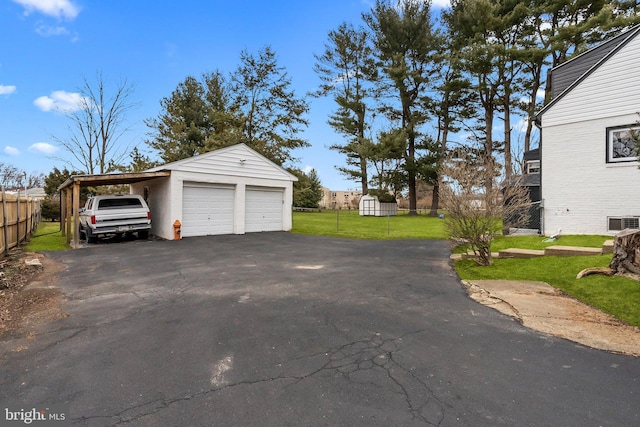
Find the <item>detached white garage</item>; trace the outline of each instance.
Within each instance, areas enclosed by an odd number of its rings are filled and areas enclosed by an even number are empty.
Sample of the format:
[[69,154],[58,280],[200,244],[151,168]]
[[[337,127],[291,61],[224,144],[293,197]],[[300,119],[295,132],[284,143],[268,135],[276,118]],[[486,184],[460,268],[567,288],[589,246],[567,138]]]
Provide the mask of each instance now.
[[290,231],[292,224],[293,183],[296,177],[245,145],[240,144],[153,168],[148,172],[170,171],[170,176],[132,184],[132,193],[145,195],[152,213],[152,234],[168,239],[174,239],[174,224],[177,220],[181,225],[181,237],[271,231]]

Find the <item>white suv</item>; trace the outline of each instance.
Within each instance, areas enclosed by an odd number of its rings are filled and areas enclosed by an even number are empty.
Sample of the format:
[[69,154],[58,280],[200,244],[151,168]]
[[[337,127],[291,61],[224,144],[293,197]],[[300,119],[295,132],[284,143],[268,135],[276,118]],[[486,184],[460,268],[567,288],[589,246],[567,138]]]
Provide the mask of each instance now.
[[89,198],[84,207],[80,211],[80,234],[85,236],[88,243],[96,243],[98,236],[112,234],[123,234],[136,232],[139,239],[147,239],[151,225],[151,213],[144,199],[138,195],[102,195]]

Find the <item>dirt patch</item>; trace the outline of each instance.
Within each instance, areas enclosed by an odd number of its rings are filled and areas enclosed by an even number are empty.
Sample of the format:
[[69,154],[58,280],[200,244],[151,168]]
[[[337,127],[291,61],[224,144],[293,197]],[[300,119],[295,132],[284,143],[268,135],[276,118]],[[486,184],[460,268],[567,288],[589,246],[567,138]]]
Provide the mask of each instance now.
[[543,282],[494,280],[463,281],[470,296],[477,301],[515,318],[525,326],[545,333],[580,343],[589,347],[629,355],[640,356],[640,328],[626,324],[614,317],[573,298]]
[[19,250],[14,250],[6,257],[0,260],[0,336],[10,332],[14,334],[27,335],[32,333],[36,326],[68,315],[61,310],[62,294],[54,285],[56,279],[55,274],[62,269],[62,266],[47,259],[41,254],[25,252]]

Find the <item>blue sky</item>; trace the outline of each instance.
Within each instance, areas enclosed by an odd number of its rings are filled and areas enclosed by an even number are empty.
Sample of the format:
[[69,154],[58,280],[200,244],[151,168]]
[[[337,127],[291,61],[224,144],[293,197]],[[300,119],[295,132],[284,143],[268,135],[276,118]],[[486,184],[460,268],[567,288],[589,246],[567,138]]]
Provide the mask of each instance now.
[[[321,54],[329,32],[345,21],[359,24],[362,13],[370,10],[373,1],[359,0],[288,1],[284,0],[261,1],[237,0],[232,2],[183,0],[179,2],[68,0],[0,0],[0,162],[31,172],[49,173],[54,166],[61,168],[70,157],[56,142],[54,136],[62,138],[68,135],[69,119],[55,109],[71,105],[84,78],[95,81],[96,72],[101,71],[108,87],[114,87],[119,80],[126,79],[135,85],[134,101],[139,102],[139,107],[127,115],[129,130],[118,142],[124,146],[147,148],[143,141],[148,130],[142,120],[158,116],[160,99],[168,96],[185,77],[219,69],[224,72],[236,70],[242,48],[254,53],[269,44],[278,55],[279,64],[286,68],[298,97],[316,88],[319,81],[313,70],[314,54]],[[356,189],[358,184],[343,179],[334,167],[344,163],[344,158],[326,147],[341,140],[325,122],[335,106],[330,99],[310,99],[310,125],[303,135],[312,146],[293,153],[299,160],[298,168],[316,168],[324,186],[334,189]]]

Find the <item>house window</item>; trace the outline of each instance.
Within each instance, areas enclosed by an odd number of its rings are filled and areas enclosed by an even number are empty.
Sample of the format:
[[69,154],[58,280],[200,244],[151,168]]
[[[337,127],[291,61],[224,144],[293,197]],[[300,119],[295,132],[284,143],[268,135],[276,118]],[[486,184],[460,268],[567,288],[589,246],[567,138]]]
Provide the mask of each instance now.
[[611,231],[618,231],[626,229],[640,229],[640,217],[609,217],[608,220],[609,223],[607,228]]
[[620,126],[607,128],[607,143],[606,162],[608,163],[627,162],[636,161],[637,157],[636,145],[640,137],[640,126],[634,125],[627,125],[625,126]]
[[533,161],[528,161],[526,164],[526,173],[529,174],[536,174],[540,173],[540,161],[538,160],[531,160]]

